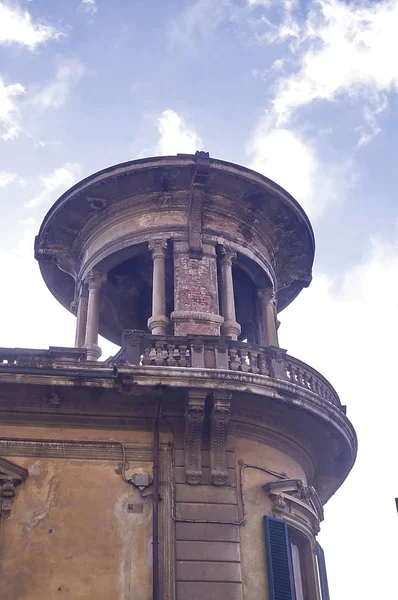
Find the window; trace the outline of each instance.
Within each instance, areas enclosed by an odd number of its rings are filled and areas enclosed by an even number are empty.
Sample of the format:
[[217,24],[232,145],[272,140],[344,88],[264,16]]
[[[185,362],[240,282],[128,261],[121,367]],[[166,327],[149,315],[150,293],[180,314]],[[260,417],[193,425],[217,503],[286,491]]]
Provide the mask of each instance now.
[[270,600],[330,600],[328,591],[325,564],[323,552],[318,543],[316,546],[316,553],[314,557],[310,539],[298,530],[290,526],[283,520],[265,516],[264,523],[266,554]]
[[316,561],[318,578],[319,582],[319,586],[321,591],[321,600],[330,600],[328,584],[327,578],[326,565],[324,556],[324,552],[322,548],[318,542],[316,544]]

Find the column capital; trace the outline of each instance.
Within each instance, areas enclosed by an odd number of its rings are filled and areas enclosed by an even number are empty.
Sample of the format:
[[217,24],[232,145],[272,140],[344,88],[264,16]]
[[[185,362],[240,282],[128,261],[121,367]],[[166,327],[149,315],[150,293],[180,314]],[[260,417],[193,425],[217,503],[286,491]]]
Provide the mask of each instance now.
[[167,239],[156,239],[149,242],[148,243],[148,248],[149,250],[152,254],[153,259],[166,256],[168,244],[167,243]]
[[224,264],[232,266],[233,261],[236,259],[237,255],[236,251],[230,249],[223,245],[220,245],[220,247],[221,263]]
[[96,270],[92,269],[87,275],[84,282],[88,285],[89,291],[94,290],[99,290],[104,282],[105,282],[107,278],[107,274]]
[[258,288],[257,290],[257,294],[260,299],[265,301],[276,305],[277,298],[276,295],[274,288]]

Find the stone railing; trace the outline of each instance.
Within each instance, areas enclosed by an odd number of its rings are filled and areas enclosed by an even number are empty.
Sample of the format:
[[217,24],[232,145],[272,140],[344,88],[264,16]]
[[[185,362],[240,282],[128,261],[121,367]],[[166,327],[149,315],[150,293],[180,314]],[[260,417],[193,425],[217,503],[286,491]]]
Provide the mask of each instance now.
[[225,336],[154,336],[141,331],[132,331],[126,330],[123,334],[123,345],[121,350],[113,359],[112,365],[142,365],[220,369],[264,375],[292,383],[314,393],[338,407],[342,407],[340,400],[334,389],[326,379],[316,370],[295,358],[290,356],[282,349],[274,346],[264,347],[254,344],[234,341]]
[[225,336],[182,336],[152,335],[142,331],[124,330],[123,335],[122,347],[117,354],[103,362],[86,362],[87,350],[80,348],[69,348],[51,347],[47,350],[8,348],[0,348],[0,370],[6,371],[19,369],[56,368],[94,366],[98,368],[112,368],[125,365],[142,366],[177,367],[228,370],[256,375],[263,375],[288,382],[312,392],[324,400],[340,408],[341,402],[335,390],[323,376],[310,366],[289,355],[282,349],[274,346],[262,347],[254,344],[235,341]]
[[335,405],[340,407],[341,403],[338,395],[327,379],[323,377],[320,373],[305,363],[293,357],[286,354],[284,358],[284,366],[286,374],[286,378],[291,382],[313,392],[319,396]]
[[51,347],[47,350],[41,349],[9,348],[0,348],[0,366],[9,367],[41,367],[59,365],[71,365],[79,363],[86,360],[87,353],[85,349],[79,348]]

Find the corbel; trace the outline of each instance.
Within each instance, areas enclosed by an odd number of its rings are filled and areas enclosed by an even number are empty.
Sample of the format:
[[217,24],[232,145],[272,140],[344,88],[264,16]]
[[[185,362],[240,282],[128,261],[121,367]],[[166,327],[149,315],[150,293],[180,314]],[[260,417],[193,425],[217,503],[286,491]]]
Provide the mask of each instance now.
[[187,407],[185,415],[185,475],[187,483],[195,485],[201,483],[202,473],[201,457],[202,437],[203,423],[204,419],[205,401],[207,394],[206,390],[188,390],[188,397]]
[[0,519],[8,519],[11,513],[11,507],[17,492],[17,486],[21,484],[28,477],[28,472],[24,467],[0,457]]
[[228,427],[230,416],[230,405],[232,394],[226,391],[215,391],[213,394],[213,403],[211,417],[210,455],[210,460],[211,480],[214,485],[222,485],[226,484],[228,475],[227,468],[227,451],[226,453],[227,443]]

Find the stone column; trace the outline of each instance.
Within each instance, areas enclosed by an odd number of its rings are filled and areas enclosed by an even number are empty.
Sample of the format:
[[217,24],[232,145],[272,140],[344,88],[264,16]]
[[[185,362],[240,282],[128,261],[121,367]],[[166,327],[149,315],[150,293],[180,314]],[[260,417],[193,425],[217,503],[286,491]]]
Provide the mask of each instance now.
[[87,321],[84,347],[87,349],[87,360],[97,360],[101,355],[101,350],[98,345],[99,323],[100,299],[100,290],[102,285],[106,279],[106,274],[93,270],[87,275],[86,282],[88,286],[88,296]]
[[167,250],[167,240],[161,239],[149,243],[149,250],[151,251],[153,260],[153,283],[152,306],[152,315],[148,320],[148,327],[153,335],[165,335],[169,324],[169,320],[166,315],[166,289],[165,266],[165,262]]
[[237,339],[241,332],[241,327],[236,321],[232,268],[232,262],[236,257],[236,253],[229,250],[222,245],[220,250],[221,256],[221,300],[224,322],[221,327],[222,334],[232,337],[233,341]]
[[262,312],[262,331],[259,333],[264,345],[273,346],[279,346],[277,331],[277,322],[276,299],[275,291],[271,288],[258,289],[258,296],[260,301]]
[[80,288],[77,304],[77,310],[76,314],[77,320],[76,324],[75,347],[80,348],[84,346],[87,323],[88,296],[88,291],[87,284],[83,283]]

